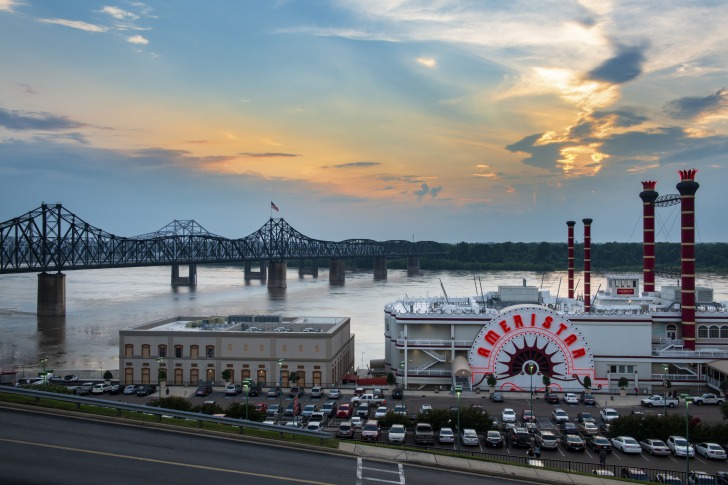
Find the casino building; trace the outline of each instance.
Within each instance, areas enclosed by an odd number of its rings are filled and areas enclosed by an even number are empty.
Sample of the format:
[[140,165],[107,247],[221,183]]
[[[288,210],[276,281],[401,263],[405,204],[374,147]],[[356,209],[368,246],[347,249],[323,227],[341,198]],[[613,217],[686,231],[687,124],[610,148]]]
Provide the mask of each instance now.
[[[557,298],[533,286],[500,286],[498,290],[464,298],[433,297],[400,299],[385,306],[385,365],[406,388],[463,386],[466,390],[488,389],[487,378],[491,374],[496,378],[498,390],[543,390],[543,376],[548,376],[554,390],[577,392],[583,390],[586,377],[594,392],[616,392],[622,376],[629,381],[627,390],[641,393],[664,392],[667,381],[673,391],[718,391],[721,382],[728,380],[728,312],[725,304],[714,301],[712,289],[695,286],[694,223],[694,198],[699,186],[695,179],[696,170],[683,170],[677,188],[681,195],[658,197],[654,181],[643,182],[642,191],[644,232],[642,275],[608,275],[605,289],[591,295],[591,219],[584,219],[584,296],[574,296],[574,221],[568,221],[568,297]],[[681,285],[654,288],[654,208],[663,200],[681,203]]]

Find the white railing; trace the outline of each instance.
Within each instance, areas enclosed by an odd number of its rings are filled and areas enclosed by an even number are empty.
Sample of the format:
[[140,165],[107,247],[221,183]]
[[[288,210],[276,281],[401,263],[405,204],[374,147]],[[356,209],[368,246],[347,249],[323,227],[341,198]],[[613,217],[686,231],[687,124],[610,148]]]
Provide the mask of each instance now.
[[728,358],[728,350],[676,350],[672,349],[664,350],[655,350],[651,353],[656,356],[667,357],[683,357],[688,358],[693,357],[716,358]]
[[704,380],[700,376],[696,375],[686,374],[652,374],[652,379],[662,381],[666,377],[670,381],[695,381]]
[[453,344],[457,347],[468,347],[472,346],[472,340],[452,340],[448,339],[436,340],[413,340],[397,339],[396,343],[398,347],[399,346],[404,346],[406,341],[408,346],[408,347],[427,346],[434,346],[445,347],[450,348]]

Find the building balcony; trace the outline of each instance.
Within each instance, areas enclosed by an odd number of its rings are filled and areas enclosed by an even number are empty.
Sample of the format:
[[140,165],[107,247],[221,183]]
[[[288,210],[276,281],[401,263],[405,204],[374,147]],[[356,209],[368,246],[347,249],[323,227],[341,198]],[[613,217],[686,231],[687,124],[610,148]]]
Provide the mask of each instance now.
[[470,348],[473,344],[472,340],[453,340],[449,339],[435,340],[400,339],[399,339],[396,342],[397,347],[404,347],[407,341],[407,348],[426,347],[431,347],[449,349],[453,347],[460,348]]

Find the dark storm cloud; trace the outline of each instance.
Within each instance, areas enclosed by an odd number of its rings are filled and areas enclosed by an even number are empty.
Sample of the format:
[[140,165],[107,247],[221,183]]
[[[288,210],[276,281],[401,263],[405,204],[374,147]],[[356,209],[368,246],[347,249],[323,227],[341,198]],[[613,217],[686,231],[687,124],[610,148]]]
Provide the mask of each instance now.
[[624,127],[636,126],[650,119],[646,117],[632,112],[622,110],[616,111],[596,111],[592,114],[592,118],[597,119],[602,119],[612,117],[615,121],[615,126]]
[[674,100],[666,104],[665,111],[668,115],[675,119],[694,119],[704,115],[717,114],[723,112],[728,112],[728,88],[723,88],[708,96],[702,97],[685,97]]
[[259,153],[249,152],[238,153],[238,156],[249,158],[270,158],[293,157],[299,157],[301,154],[280,153],[276,152],[263,152]]
[[644,51],[645,47],[621,47],[617,55],[605,61],[599,66],[588,73],[589,79],[602,81],[617,84],[621,84],[634,79],[640,75],[642,71],[642,65],[645,60]]
[[513,144],[504,147],[512,152],[521,152],[530,154],[530,157],[523,159],[522,162],[529,165],[553,171],[557,171],[557,162],[561,157],[560,153],[562,148],[567,145],[560,143],[555,143],[540,145],[533,144],[543,136],[540,134],[527,136]]
[[15,110],[8,110],[0,107],[0,125],[10,130],[23,131],[30,131],[39,130],[52,131],[82,128],[89,125],[77,122],[63,116],[59,116],[44,112],[27,112]]

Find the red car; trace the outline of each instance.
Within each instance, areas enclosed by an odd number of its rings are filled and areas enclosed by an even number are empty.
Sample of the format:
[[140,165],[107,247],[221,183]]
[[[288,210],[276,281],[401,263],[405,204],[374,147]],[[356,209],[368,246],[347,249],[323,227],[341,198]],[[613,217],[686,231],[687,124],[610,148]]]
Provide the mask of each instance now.
[[347,419],[351,417],[353,412],[353,407],[349,404],[342,404],[338,409],[336,415],[337,418]]
[[263,413],[267,413],[268,408],[268,404],[266,403],[256,403],[255,406],[255,410]]
[[557,393],[548,393],[545,398],[545,399],[547,403],[558,404],[560,401]]
[[535,417],[531,411],[530,409],[526,409],[522,411],[522,421],[527,422],[533,422],[535,421]]

